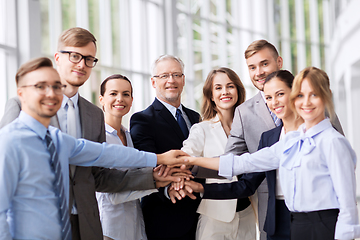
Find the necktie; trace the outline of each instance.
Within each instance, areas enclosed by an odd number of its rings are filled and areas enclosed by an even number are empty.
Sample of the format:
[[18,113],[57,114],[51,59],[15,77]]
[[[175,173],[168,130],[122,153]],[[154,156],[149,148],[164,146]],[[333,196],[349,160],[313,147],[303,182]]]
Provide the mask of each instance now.
[[[76,123],[76,117],[74,105],[71,99],[69,99],[67,103],[68,107],[67,112],[67,134],[76,138],[77,138]],[[70,165],[70,176],[73,177],[75,172],[76,167],[74,165]]]
[[277,127],[280,126],[281,122],[281,119],[278,118],[275,113],[273,113],[270,109],[270,113],[272,117],[274,122]]
[[77,137],[76,124],[76,117],[74,105],[71,99],[69,99],[67,103],[68,104],[67,115],[67,134],[68,134],[76,138]]
[[51,168],[55,175],[54,185],[54,189],[55,193],[58,198],[60,219],[61,223],[62,235],[62,239],[67,239],[65,240],[71,239],[71,229],[68,208],[66,202],[66,197],[64,189],[63,181],[63,177],[61,171],[61,167],[55,147],[49,132],[48,130],[45,137],[47,148],[50,153],[50,162]]
[[185,121],[182,115],[182,113],[180,109],[177,109],[176,112],[176,118],[178,123],[185,138],[187,138],[189,134],[189,131]]

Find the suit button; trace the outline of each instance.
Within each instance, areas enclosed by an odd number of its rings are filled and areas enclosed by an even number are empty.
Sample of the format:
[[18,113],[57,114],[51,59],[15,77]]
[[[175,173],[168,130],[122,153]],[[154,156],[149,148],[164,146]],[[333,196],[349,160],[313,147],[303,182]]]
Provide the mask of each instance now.
[[75,181],[73,181],[73,186],[75,186]]

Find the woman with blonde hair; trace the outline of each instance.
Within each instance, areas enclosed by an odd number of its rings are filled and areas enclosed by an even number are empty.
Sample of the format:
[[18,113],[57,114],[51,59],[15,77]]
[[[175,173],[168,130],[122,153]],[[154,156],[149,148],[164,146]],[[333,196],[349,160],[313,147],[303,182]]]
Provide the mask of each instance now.
[[[229,68],[221,67],[210,72],[205,82],[203,89],[203,102],[201,110],[203,121],[192,126],[188,139],[184,141],[182,150],[192,156],[214,157],[224,153],[228,135],[229,135],[235,108],[245,101],[245,89],[237,74]],[[256,218],[248,197],[238,200],[215,200],[203,199],[200,204],[197,210],[200,215],[196,235],[196,239],[201,240],[213,239],[211,240],[221,239],[244,240],[256,238]],[[206,179],[206,183],[225,183],[230,181],[225,179]],[[236,181],[238,177],[233,177],[232,181]]]
[[[252,172],[267,171],[279,168],[280,181],[286,204],[291,213],[290,233],[293,240],[307,239],[311,240],[352,239],[360,237],[360,228],[356,203],[356,186],[355,175],[356,155],[346,138],[334,129],[329,120],[335,117],[329,78],[325,72],[315,67],[308,67],[301,71],[295,78],[290,96],[290,102],[297,116],[304,118],[304,123],[296,131],[288,132],[284,139],[269,147],[264,148],[253,154],[244,154],[240,156],[235,156],[231,154],[217,158],[189,158],[191,164],[202,166],[217,170],[221,176],[228,177],[246,172]],[[330,119],[325,116],[326,111],[330,115]]]

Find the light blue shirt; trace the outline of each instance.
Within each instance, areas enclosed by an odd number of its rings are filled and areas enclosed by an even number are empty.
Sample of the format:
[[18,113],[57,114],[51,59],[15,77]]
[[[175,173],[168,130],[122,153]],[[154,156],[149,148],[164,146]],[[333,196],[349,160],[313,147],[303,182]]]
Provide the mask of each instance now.
[[219,175],[229,178],[231,176],[251,172],[260,172],[272,170],[279,168],[280,181],[288,209],[293,212],[307,212],[330,209],[340,209],[335,231],[335,239],[352,239],[360,237],[360,228],[356,203],[356,186],[355,175],[356,155],[346,138],[336,131],[332,126],[329,119],[325,119],[305,132],[305,124],[301,125],[298,131],[290,132],[286,134],[285,138],[272,146],[258,151],[252,154],[247,153],[240,156],[235,156],[231,154],[220,157],[219,170]]
[[21,110],[19,117],[0,131],[0,239],[61,239],[61,230],[57,200],[53,188],[54,174],[50,166],[50,154],[47,149],[45,139],[46,132],[48,129],[57,150],[62,170],[65,192],[69,201],[69,171],[68,164],[84,166],[125,167],[156,167],[157,158],[155,154],[142,152],[135,149],[117,145],[96,143],[82,139],[76,139],[51,126],[47,129],[39,122]]
[[[60,128],[63,132],[67,133],[67,113],[68,105],[67,103],[69,99],[66,95],[63,95],[63,100],[61,106],[57,113]],[[74,96],[70,98],[74,105],[75,112],[76,118],[76,138],[81,138],[82,136],[80,119],[80,115],[78,103],[79,97],[79,93],[77,92]]]

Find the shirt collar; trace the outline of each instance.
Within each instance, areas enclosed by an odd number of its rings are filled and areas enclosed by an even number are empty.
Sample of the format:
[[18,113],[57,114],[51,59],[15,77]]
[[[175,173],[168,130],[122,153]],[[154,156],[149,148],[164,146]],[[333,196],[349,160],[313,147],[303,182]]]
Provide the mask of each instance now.
[[305,132],[305,124],[302,124],[298,129],[298,131],[289,132],[285,137],[284,154],[284,159],[281,165],[285,168],[290,170],[301,165],[302,157],[312,152],[316,145],[316,141],[315,143],[314,137],[328,128],[332,127],[331,123],[329,119],[324,119],[316,125],[312,127]]
[[298,130],[300,133],[300,135],[305,135],[309,137],[315,136],[316,135],[321,132],[330,127],[332,127],[331,123],[329,118],[326,118],[314,126],[307,130],[306,129],[305,123],[301,124],[298,129]]
[[64,93],[63,98],[63,99],[61,107],[64,108],[65,108],[66,105],[68,101],[68,99],[72,99],[70,100],[72,101],[74,105],[74,109],[77,109],[78,105],[79,93],[77,92],[74,96],[70,98],[65,95]]
[[158,100],[167,108],[174,117],[175,119],[176,117],[176,110],[179,109],[180,109],[181,112],[184,113],[182,106],[182,104],[179,104],[181,105],[177,108],[168,103],[165,102],[156,97],[157,99]]
[[265,95],[263,91],[259,91],[262,97],[262,98],[266,104],[266,100]]
[[[106,132],[115,136],[117,136],[117,130],[112,127],[106,123],[105,124],[105,128]],[[121,127],[126,134],[128,131],[128,129],[127,129],[123,126],[121,126]]]
[[33,131],[43,140],[45,139],[46,133],[48,129],[42,124],[38,121],[25,112],[23,111],[21,111],[18,118],[19,118],[19,122],[20,121],[27,126]]
[[106,132],[112,135],[117,135],[117,130],[116,130],[106,123],[105,124],[105,128]]

